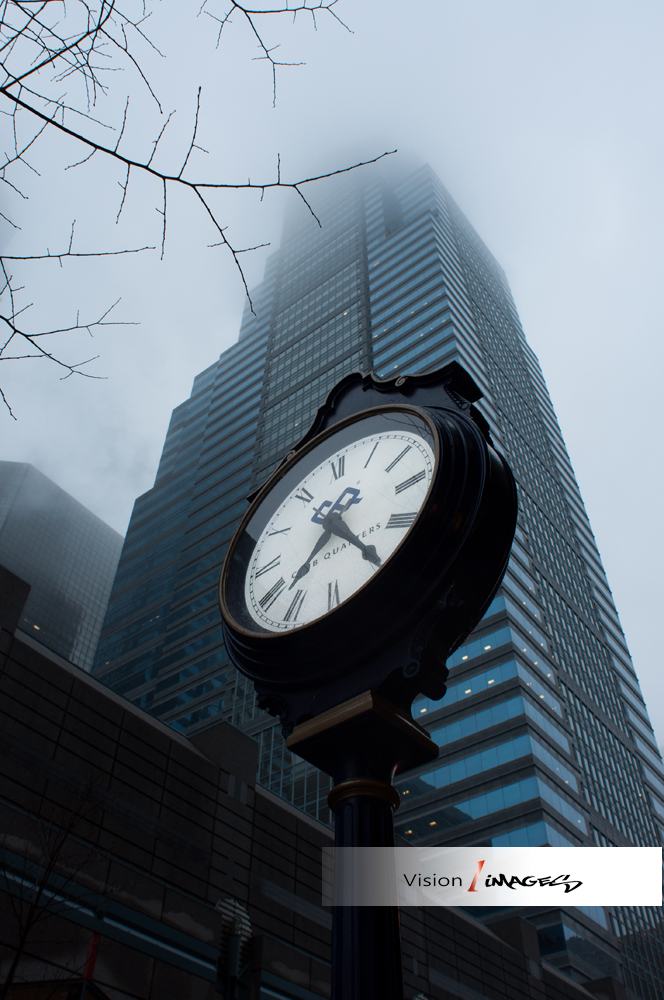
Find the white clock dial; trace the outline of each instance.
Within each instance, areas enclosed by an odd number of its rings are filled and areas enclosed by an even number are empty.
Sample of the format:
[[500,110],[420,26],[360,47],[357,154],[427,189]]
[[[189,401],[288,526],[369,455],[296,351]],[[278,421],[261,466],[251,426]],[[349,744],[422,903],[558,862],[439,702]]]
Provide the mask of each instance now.
[[434,453],[429,443],[415,432],[381,431],[348,444],[325,459],[304,477],[270,517],[252,552],[245,580],[245,601],[251,617],[267,631],[281,632],[302,626],[330,612],[370,580],[400,544],[422,509],[434,471]]

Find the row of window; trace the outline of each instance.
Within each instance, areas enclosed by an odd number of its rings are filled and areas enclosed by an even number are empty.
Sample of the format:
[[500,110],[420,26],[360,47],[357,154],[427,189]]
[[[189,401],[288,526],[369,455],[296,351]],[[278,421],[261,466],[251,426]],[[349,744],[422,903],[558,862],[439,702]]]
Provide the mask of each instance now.
[[621,705],[616,692],[615,679],[607,665],[606,650],[574,610],[569,606],[567,598],[560,595],[557,589],[545,579],[541,579],[541,586],[545,599],[561,665],[577,684],[617,726],[624,729]]
[[399,782],[397,786],[403,798],[407,796],[411,799],[420,795],[429,794],[435,789],[440,789],[493,769],[507,763],[511,763],[527,755],[532,755],[547,767],[574,791],[578,791],[578,782],[574,773],[558,756],[548,749],[534,736],[524,734],[477,752],[472,753],[449,763],[442,763],[426,772]]
[[554,790],[547,782],[536,776],[530,776],[520,781],[499,787],[464,800],[445,805],[414,819],[408,819],[397,828],[397,832],[411,843],[443,832],[449,829],[536,799],[541,799],[583,833],[587,833],[586,818],[569,801]]
[[378,277],[386,271],[391,271],[395,265],[405,258],[412,259],[415,247],[421,247],[422,241],[432,243],[432,232],[429,218],[422,218],[399,230],[399,232],[382,241],[378,246],[368,248],[367,255],[368,267],[373,287],[377,282]]
[[371,316],[374,327],[379,326],[401,309],[411,305],[413,301],[420,301],[421,297],[426,295],[441,284],[442,280],[439,261],[435,261],[419,271],[414,277],[410,275],[405,282],[399,284],[398,288],[372,300]]
[[549,643],[543,634],[536,628],[511,599],[507,596],[500,596],[493,601],[491,606],[485,617],[489,617],[489,613],[497,614],[500,611],[506,611],[521,627],[531,638],[538,648],[543,650],[546,654],[550,652]]
[[451,327],[452,317],[449,311],[447,298],[441,296],[440,300],[435,306],[413,320],[395,335],[391,335],[384,340],[379,332],[374,334],[373,355],[375,367],[382,367],[396,360],[402,364],[406,359],[404,352],[435,331],[441,330],[450,325],[450,329],[446,331],[446,335],[454,334],[455,330]]
[[490,690],[494,684],[500,684],[512,678],[519,677],[539,699],[562,718],[562,712],[560,704],[550,691],[543,685],[520,663],[514,660],[509,661],[493,666],[488,670],[448,686],[444,700],[434,702],[427,698],[419,698],[413,703],[412,712],[415,717],[442,708],[446,708],[470,696]]
[[359,351],[352,354],[345,360],[314,379],[306,386],[266,410],[261,436],[260,447],[261,460],[265,461],[299,439],[307,428],[317,408],[321,404],[330,388],[345,374],[357,370],[362,356]]
[[372,322],[372,337],[376,351],[383,351],[387,349],[387,345],[402,342],[402,338],[409,332],[437,313],[448,305],[447,295],[440,279],[435,289],[423,300],[419,296],[416,304],[411,304],[410,308],[406,307],[398,314],[390,320],[379,324]]
[[376,301],[380,302],[385,291],[391,291],[398,284],[404,281],[407,275],[412,275],[418,273],[425,267],[436,261],[440,262],[440,253],[433,234],[426,236],[418,250],[411,253],[407,251],[402,252],[384,274],[378,278],[370,272],[369,276],[370,298],[372,305]]
[[502,846],[518,847],[551,846],[565,847],[578,846],[578,842],[573,841],[566,837],[544,820],[543,821],[523,827],[495,836],[491,838],[491,846],[495,847]]
[[[127,697],[129,692],[138,690],[146,684],[150,683],[163,676],[169,666],[173,666],[170,660],[167,664],[159,663],[157,657],[157,664],[151,658],[147,666],[143,663],[138,670],[136,664],[132,664],[133,669],[125,669],[131,666],[126,665],[113,671],[114,682],[108,681],[105,677],[104,682],[111,686],[117,693]],[[173,676],[176,683],[221,664],[227,660],[227,654],[222,644],[218,649],[204,657],[197,657],[195,661],[166,676],[166,683]]]
[[354,261],[332,277],[325,281],[282,311],[277,313],[274,320],[274,330],[272,338],[272,349],[279,349],[291,340],[292,333],[320,321],[321,316],[357,295],[361,287],[361,275],[359,262]]
[[332,782],[330,778],[288,750],[281,734],[279,726],[275,724],[257,733],[255,738],[259,744],[259,756],[258,779],[259,783],[295,806],[314,816],[324,823],[329,823],[330,815],[327,798]]
[[[228,681],[228,674],[225,672],[221,674],[215,674],[199,682],[192,688],[160,703],[156,703],[156,699],[152,699],[152,692],[146,692],[143,698],[135,701],[140,707],[150,711],[157,718],[163,718],[202,698],[207,696],[226,686]],[[150,706],[142,703],[143,699],[150,698]]]
[[271,358],[267,370],[267,379],[264,402],[269,403],[274,398],[304,379],[309,380],[317,371],[337,358],[342,357],[358,345],[361,334],[359,309],[357,305],[352,305],[318,329],[299,340],[295,348],[288,349]]
[[[654,733],[650,727],[646,725],[637,713],[632,710],[629,705],[625,704],[624,708],[631,724],[637,728],[640,734],[648,740],[650,744],[654,744],[655,751],[657,750],[657,746]],[[659,761],[659,755],[657,751],[657,758]],[[651,753],[653,749],[651,746]]]
[[509,626],[505,626],[480,638],[472,640],[458,648],[447,661],[448,669],[465,663],[489,651],[496,650],[502,646],[511,643],[524,654],[527,659],[541,670],[549,679],[553,679],[553,668],[549,665],[545,654],[536,651]]
[[[561,685],[561,690],[568,700],[568,718],[578,737],[575,753],[588,778],[584,791],[585,798],[610,822],[634,843],[652,837],[653,831],[652,821],[644,808],[647,804],[636,767],[636,761],[630,751],[583,703],[568,687]],[[642,831],[640,837],[634,833],[634,829]]]
[[534,722],[567,753],[570,753],[569,741],[559,728],[534,706],[529,699],[519,696],[494,704],[473,714],[439,727],[430,730],[430,735],[439,746],[447,745],[524,714]]
[[[512,578],[508,573],[503,580],[503,586],[507,587],[524,608],[541,624],[543,624],[543,616],[540,608],[516,582]],[[531,580],[527,580],[532,593],[534,593],[534,585]]]
[[[418,373],[430,368],[438,367],[445,358],[446,364],[456,359],[461,363],[462,359],[459,355],[457,341],[451,340],[441,344],[437,338],[429,338],[428,340],[411,351],[401,358],[399,363],[392,364],[385,368],[376,369],[376,373],[382,378],[387,378],[402,372]],[[435,347],[430,348],[431,340],[435,340]]]
[[360,258],[361,248],[358,229],[355,227],[311,249],[306,260],[297,267],[290,265],[285,256],[281,259],[276,292],[277,304],[277,314],[284,311],[289,305],[298,303],[309,293],[318,291],[323,285],[347,266],[354,267]]

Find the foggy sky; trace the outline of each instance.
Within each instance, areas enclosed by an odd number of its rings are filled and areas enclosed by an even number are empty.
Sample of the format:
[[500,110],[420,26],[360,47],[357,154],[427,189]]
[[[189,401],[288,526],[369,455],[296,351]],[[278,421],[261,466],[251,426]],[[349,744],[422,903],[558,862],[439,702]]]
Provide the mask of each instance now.
[[[660,407],[662,356],[662,127],[664,10],[660,3],[562,0],[551,6],[524,0],[424,0],[408,6],[390,0],[340,1],[337,8],[354,33],[319,14],[317,33],[305,19],[265,23],[265,34],[285,62],[306,60],[306,65],[280,70],[275,110],[269,66],[259,61],[250,33],[239,22],[226,29],[218,49],[211,19],[181,13],[187,6],[158,4],[152,30],[167,58],[144,55],[165,110],[177,109],[163,161],[179,164],[186,150],[199,83],[203,87],[200,143],[210,154],[196,152],[190,168],[195,176],[272,179],[280,152],[283,176],[295,179],[397,148],[403,164],[430,163],[506,271],[529,342],[540,359],[660,742],[664,737],[664,689],[658,635],[662,549]],[[236,339],[244,302],[242,286],[227,253],[206,247],[219,239],[192,201],[173,193],[165,260],[156,252],[79,263],[41,263],[25,274],[32,327],[64,325],[77,313],[94,318],[120,297],[117,318],[136,323],[73,336],[60,349],[75,361],[100,353],[90,370],[106,380],[68,379],[43,362],[2,364],[2,381],[19,420],[0,414],[0,460],[29,461],[119,531],[125,532],[134,499],[152,485],[171,410],[189,394],[193,377]],[[2,212],[15,213],[21,232],[3,227],[6,253],[66,246],[73,218],[80,250],[159,245],[159,189],[137,178],[117,227],[120,171],[99,161],[63,172],[82,152],[59,138],[42,142],[33,160],[43,177],[23,172],[28,203],[5,197]],[[230,235],[240,247],[279,239],[281,215],[291,194],[220,196]],[[163,120],[135,85],[124,144],[136,156],[148,153]],[[259,282],[268,249],[244,257],[250,284]],[[119,124],[124,100],[111,90],[106,117]]]

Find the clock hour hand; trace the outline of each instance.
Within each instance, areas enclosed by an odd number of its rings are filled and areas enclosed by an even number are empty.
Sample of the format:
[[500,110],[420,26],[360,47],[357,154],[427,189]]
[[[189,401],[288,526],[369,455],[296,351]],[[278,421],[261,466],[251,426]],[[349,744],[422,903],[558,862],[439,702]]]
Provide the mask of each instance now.
[[294,576],[291,584],[288,589],[290,590],[298,581],[310,571],[310,564],[313,559],[329,541],[333,532],[330,529],[324,530],[306,561],[302,565]]
[[362,543],[356,535],[352,533],[348,527],[343,521],[340,513],[335,512],[326,516],[323,522],[328,531],[344,539],[354,545],[362,551],[362,557],[377,566],[381,566],[381,559],[377,554],[375,546],[371,545],[367,546]]

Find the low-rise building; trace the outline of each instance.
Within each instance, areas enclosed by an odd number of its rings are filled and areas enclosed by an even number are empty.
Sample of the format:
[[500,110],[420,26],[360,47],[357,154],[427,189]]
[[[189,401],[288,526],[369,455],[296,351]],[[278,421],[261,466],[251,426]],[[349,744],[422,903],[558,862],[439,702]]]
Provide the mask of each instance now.
[[[321,849],[332,842],[330,829],[256,783],[258,743],[225,721],[189,739],[111,691],[75,665],[40,646],[33,637],[16,632],[30,587],[0,568],[0,976],[13,1000],[82,1000],[89,989],[89,1000],[211,1000],[217,994],[236,1000],[319,1000],[330,996],[331,911],[321,906]],[[582,987],[542,960],[536,928],[520,917],[503,917],[489,928],[458,909],[402,910],[405,997],[420,1000],[583,1000],[626,997],[622,985],[608,978]]]

